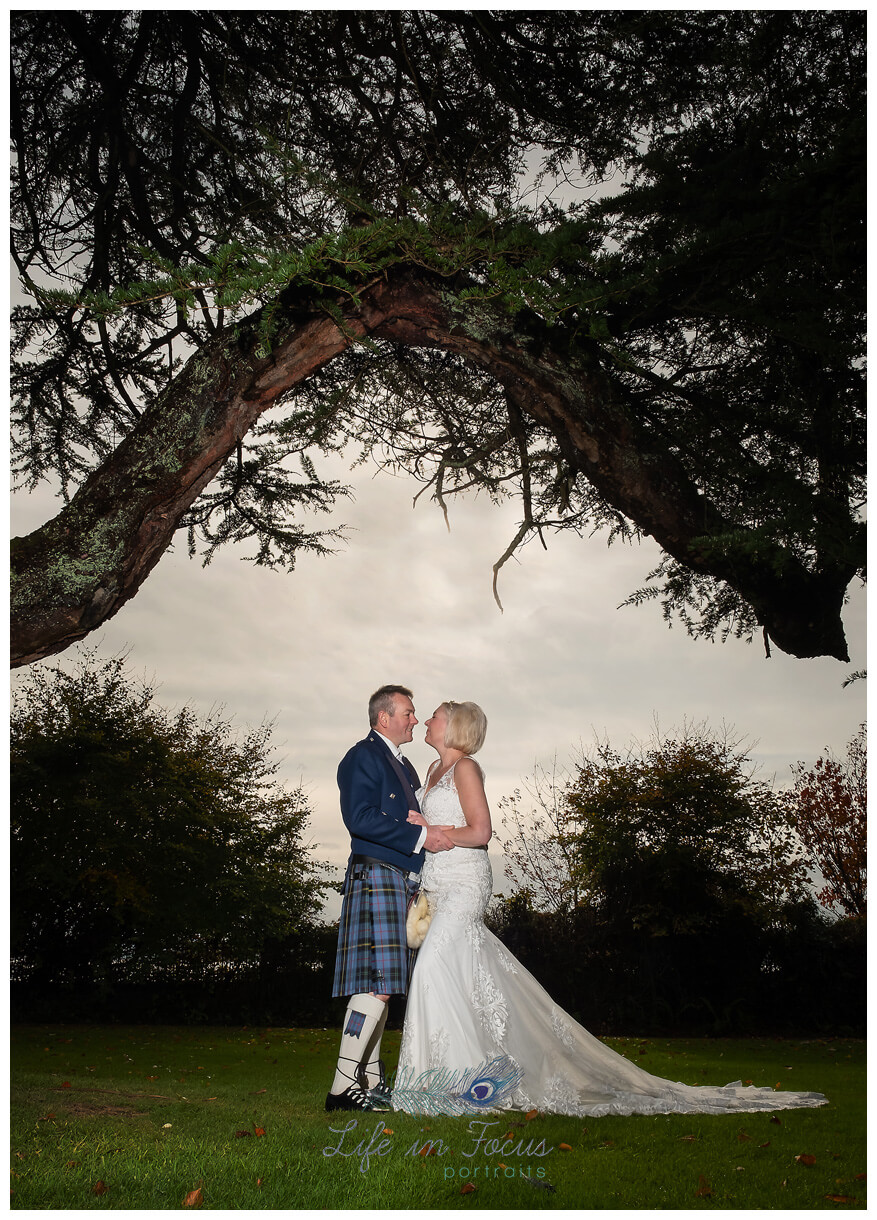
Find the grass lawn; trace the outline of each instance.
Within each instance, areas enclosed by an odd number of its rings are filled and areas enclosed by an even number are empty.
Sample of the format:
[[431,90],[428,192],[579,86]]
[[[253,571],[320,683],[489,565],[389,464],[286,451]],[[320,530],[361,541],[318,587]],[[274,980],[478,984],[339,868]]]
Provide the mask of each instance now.
[[[327,1113],[322,1109],[337,1053],[338,1030],[126,1026],[18,1026],[11,1032],[12,1209],[160,1209],[186,1206],[213,1209],[697,1209],[862,1209],[866,1206],[865,1042],[854,1040],[606,1040],[657,1075],[690,1083],[723,1084],[735,1080],[826,1093],[831,1103],[819,1109],[727,1116],[670,1116],[590,1119],[488,1115],[470,1130],[470,1119]],[[384,1044],[389,1071],[395,1064],[400,1035],[388,1032]],[[476,1137],[507,1137],[506,1152],[492,1155]]]

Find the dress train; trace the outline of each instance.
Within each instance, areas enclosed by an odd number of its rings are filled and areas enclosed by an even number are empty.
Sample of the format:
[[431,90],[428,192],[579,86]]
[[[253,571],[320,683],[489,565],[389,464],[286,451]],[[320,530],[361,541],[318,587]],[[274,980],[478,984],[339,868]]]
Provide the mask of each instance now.
[[[393,1098],[394,1109],[415,1113],[456,1112],[436,1103],[434,1085],[452,1076],[460,1080],[479,1066],[501,1059],[511,1064],[518,1082],[493,1108],[582,1116],[687,1113],[742,1113],[824,1105],[828,1100],[820,1093],[796,1093],[734,1083],[721,1087],[693,1086],[658,1078],[604,1045],[556,1004],[542,986],[484,925],[483,916],[492,891],[492,874],[486,850],[455,847],[453,851],[428,854],[420,880],[435,914],[418,955],[409,992],[396,1081],[401,1086]],[[429,823],[460,826],[465,822],[450,769],[437,784],[418,793],[425,818]]]

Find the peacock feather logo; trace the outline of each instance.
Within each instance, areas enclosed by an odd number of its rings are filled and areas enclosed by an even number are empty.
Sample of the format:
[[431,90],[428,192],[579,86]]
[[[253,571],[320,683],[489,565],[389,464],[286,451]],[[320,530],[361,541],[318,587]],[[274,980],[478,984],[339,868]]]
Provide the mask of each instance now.
[[523,1071],[510,1056],[498,1056],[483,1062],[475,1068],[456,1070],[445,1068],[428,1069],[415,1075],[411,1068],[396,1073],[392,1088],[392,1105],[395,1110],[414,1114],[437,1115],[461,1115],[482,1113],[498,1108],[511,1108],[510,1101],[512,1095],[523,1079]]

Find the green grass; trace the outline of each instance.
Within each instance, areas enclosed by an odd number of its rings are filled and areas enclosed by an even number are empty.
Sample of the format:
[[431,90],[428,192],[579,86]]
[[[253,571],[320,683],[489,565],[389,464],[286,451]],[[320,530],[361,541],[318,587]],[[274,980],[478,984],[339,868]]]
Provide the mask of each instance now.
[[[692,1083],[722,1084],[736,1079],[827,1094],[831,1104],[820,1109],[728,1116],[676,1116],[583,1119],[488,1115],[488,1136],[512,1136],[504,1155],[487,1155],[465,1118],[420,1119],[395,1113],[383,1116],[325,1113],[323,1105],[337,1055],[337,1030],[158,1027],[27,1026],[12,1029],[12,1209],[179,1209],[190,1192],[200,1189],[199,1206],[210,1209],[574,1209],[860,1209],[865,1207],[865,1043],[853,1040],[606,1040],[657,1075]],[[385,1035],[388,1068],[395,1064],[399,1033]],[[416,1155],[427,1140],[442,1142],[434,1156]],[[540,1140],[549,1153],[538,1157]]]

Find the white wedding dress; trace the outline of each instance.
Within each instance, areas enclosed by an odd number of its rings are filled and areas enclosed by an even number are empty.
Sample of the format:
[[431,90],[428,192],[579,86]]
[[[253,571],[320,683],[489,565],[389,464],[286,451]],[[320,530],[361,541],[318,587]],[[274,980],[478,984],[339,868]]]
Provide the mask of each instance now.
[[[600,1042],[555,1003],[541,985],[484,925],[483,916],[492,893],[492,871],[486,850],[460,848],[426,855],[420,880],[435,914],[418,955],[409,992],[393,1101],[394,1109],[415,1113],[445,1112],[428,1091],[440,1073],[461,1075],[499,1056],[507,1056],[523,1075],[498,1108],[579,1116],[685,1113],[739,1113],[824,1105],[828,1099],[817,1093],[793,1093],[735,1083],[721,1087],[685,1085],[653,1076]],[[451,768],[434,787],[418,792],[424,818],[431,824],[465,826]]]

